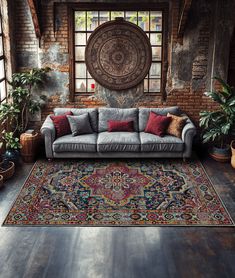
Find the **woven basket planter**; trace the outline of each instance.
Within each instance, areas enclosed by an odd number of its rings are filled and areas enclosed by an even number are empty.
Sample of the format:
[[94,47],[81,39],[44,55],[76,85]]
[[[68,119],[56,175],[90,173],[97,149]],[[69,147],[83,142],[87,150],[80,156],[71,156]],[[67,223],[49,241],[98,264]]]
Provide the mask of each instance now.
[[3,169],[2,166],[3,163],[0,163],[0,175],[3,176],[3,180],[6,180],[10,178],[14,175],[15,170],[15,166],[14,162],[10,161],[9,160],[10,167],[7,169]]

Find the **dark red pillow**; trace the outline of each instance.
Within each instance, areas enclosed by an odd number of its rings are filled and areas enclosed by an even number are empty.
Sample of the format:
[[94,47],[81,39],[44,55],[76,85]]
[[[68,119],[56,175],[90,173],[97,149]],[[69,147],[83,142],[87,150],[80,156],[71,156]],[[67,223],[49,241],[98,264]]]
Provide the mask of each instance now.
[[66,116],[68,115],[72,115],[74,114],[70,111],[62,115],[52,116],[49,117],[52,119],[52,120],[56,130],[56,136],[57,138],[71,133],[71,129],[69,123],[69,122]]
[[133,120],[121,121],[108,120],[108,131],[111,132],[120,131],[133,132],[134,130],[134,122]]
[[170,124],[171,120],[171,118],[166,116],[159,115],[153,112],[150,112],[149,118],[145,129],[145,132],[154,134],[159,136],[162,137],[165,135],[167,129],[169,124]]

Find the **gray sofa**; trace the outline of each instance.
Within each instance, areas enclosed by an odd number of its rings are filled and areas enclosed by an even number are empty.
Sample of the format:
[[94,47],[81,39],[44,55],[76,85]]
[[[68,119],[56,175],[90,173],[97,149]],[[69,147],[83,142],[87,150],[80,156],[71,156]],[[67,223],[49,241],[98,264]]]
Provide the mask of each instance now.
[[[149,116],[150,110],[158,114],[165,115],[169,112],[176,115],[180,115],[182,111],[177,107],[169,107],[165,108],[131,108],[127,109],[113,108],[83,108],[79,109],[73,108],[54,108],[54,114],[57,115],[63,114],[68,111],[72,111],[74,115],[80,115],[87,112],[89,115],[91,126],[94,132],[93,134],[87,134],[75,136],[71,134],[56,138],[56,132],[52,121],[49,114],[41,128],[41,132],[44,136],[45,142],[46,155],[48,159],[57,158],[74,158],[119,157],[127,158],[136,157],[168,157],[189,158],[191,155],[193,138],[196,133],[196,129],[192,121],[188,118],[182,132],[182,138],[178,138],[173,136],[167,135],[163,137],[144,132],[145,127]],[[108,132],[107,120],[125,120],[130,119],[134,121],[134,132]]]

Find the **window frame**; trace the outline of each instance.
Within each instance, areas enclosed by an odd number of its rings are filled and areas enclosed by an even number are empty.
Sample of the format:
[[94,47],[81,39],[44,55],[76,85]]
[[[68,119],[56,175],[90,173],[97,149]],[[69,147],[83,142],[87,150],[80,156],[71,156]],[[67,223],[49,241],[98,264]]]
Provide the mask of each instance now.
[[3,69],[4,77],[0,79],[0,85],[3,81],[5,84],[5,97],[2,99],[0,94],[0,104],[5,101],[7,100],[7,94],[6,77],[6,69],[5,62],[4,41],[3,27],[2,20],[2,14],[0,9],[0,31],[1,29],[0,35],[0,39],[2,42],[2,48],[3,52],[1,56],[0,54],[0,61],[3,61]]
[[90,96],[94,93],[85,92],[87,93],[77,93],[75,90],[75,35],[74,37],[75,30],[75,26],[74,15],[75,11],[137,11],[139,12],[144,11],[148,11],[152,12],[157,11],[162,11],[162,34],[161,65],[161,85],[159,93],[143,92],[149,96],[161,96],[161,100],[165,100],[166,96],[166,90],[165,92],[167,72],[168,63],[167,58],[168,60],[168,11],[169,7],[167,3],[138,3],[138,10],[133,3],[77,3],[75,4],[69,4],[68,6],[69,22],[68,26],[69,30],[68,42],[69,48],[69,79],[70,97],[70,101],[73,102],[76,96]]

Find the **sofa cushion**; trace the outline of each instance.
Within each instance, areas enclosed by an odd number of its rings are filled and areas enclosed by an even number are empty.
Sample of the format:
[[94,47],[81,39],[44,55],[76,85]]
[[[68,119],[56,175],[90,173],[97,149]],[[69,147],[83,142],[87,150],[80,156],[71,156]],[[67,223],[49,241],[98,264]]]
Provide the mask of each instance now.
[[68,135],[66,135],[55,140],[53,144],[53,151],[56,152],[96,152],[97,140],[97,135],[98,134],[94,133],[93,134],[89,134],[79,135],[74,137],[72,134]]
[[139,108],[139,131],[144,131],[146,126],[147,122],[148,121],[150,112],[153,112],[157,114],[166,116],[168,112],[169,113],[176,115],[180,115],[181,113],[179,107],[175,106],[174,107],[158,108]]
[[145,130],[146,133],[149,133],[157,135],[161,137],[162,137],[165,135],[167,127],[168,127],[171,120],[171,118],[166,116],[155,114],[154,112],[150,112],[149,117]]
[[156,135],[148,133],[142,132],[140,132],[141,150],[143,152],[179,152],[183,151],[184,147],[184,143],[181,139],[174,136],[167,135],[163,137],[160,137]]
[[185,126],[187,119],[186,117],[182,117],[176,116],[172,114],[168,113],[166,116],[171,118],[171,121],[168,127],[166,132],[167,134],[181,138],[183,127]]
[[138,109],[136,108],[125,109],[117,108],[99,108],[99,132],[103,132],[108,131],[108,120],[123,121],[128,121],[133,120],[134,122],[134,131],[138,131]]
[[68,119],[67,120],[67,115],[73,115],[71,111],[68,111],[63,114],[59,115],[51,115],[50,117],[54,125],[56,132],[56,136],[57,138],[71,133],[71,130]]
[[93,133],[93,131],[91,127],[88,113],[86,113],[81,115],[75,116],[67,116],[70,126],[73,137],[74,136],[85,134],[89,134]]
[[55,108],[54,110],[54,114],[56,115],[60,115],[66,113],[64,112],[71,111],[76,117],[76,115],[80,115],[86,113],[90,114],[89,115],[89,119],[90,119],[91,126],[94,132],[97,132],[98,130],[98,112],[97,108]]
[[98,134],[97,147],[98,152],[139,152],[140,150],[140,143],[139,134],[136,132],[117,132],[111,133],[107,132],[103,132]]
[[132,121],[118,121],[108,120],[108,131],[111,132],[123,131],[126,132],[134,132],[134,121],[130,120]]

